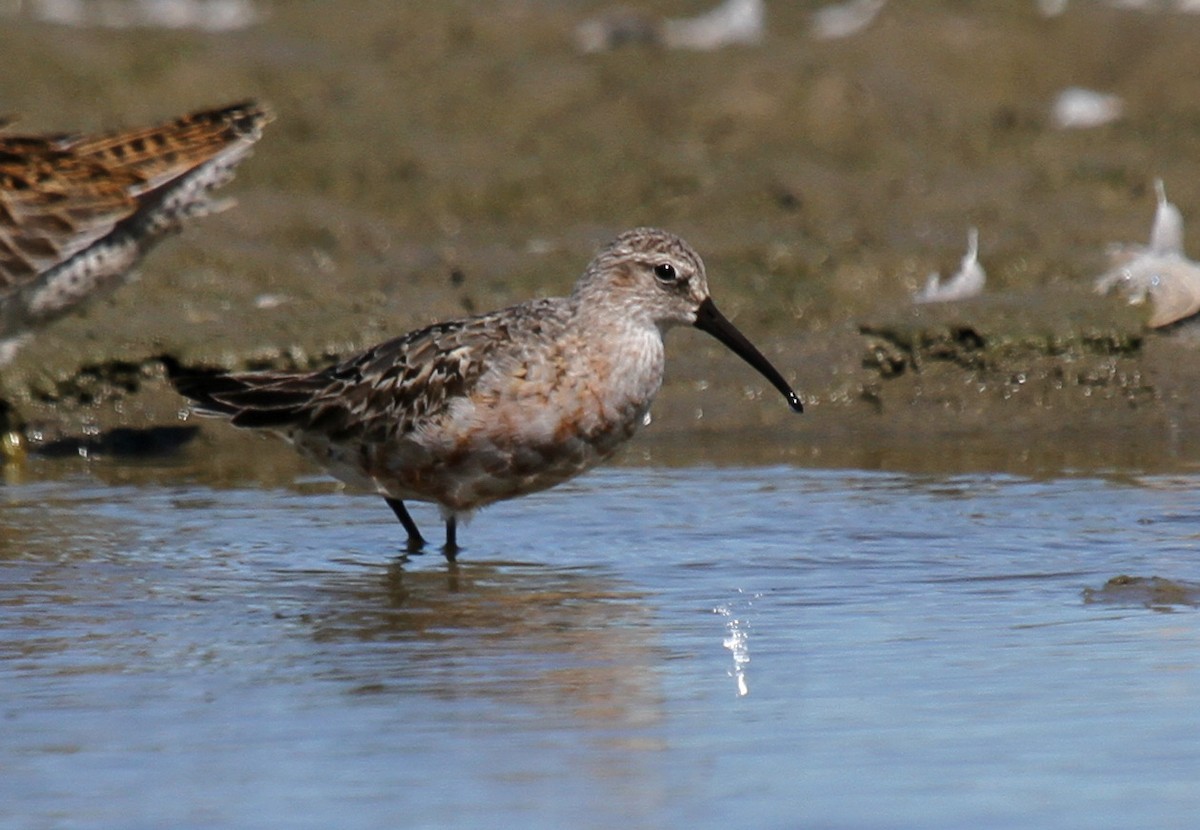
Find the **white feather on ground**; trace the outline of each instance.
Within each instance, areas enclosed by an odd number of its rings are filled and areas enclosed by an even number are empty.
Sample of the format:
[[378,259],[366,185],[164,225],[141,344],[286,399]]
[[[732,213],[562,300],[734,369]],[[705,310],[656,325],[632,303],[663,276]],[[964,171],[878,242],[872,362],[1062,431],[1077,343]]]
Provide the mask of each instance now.
[[1061,91],[1055,100],[1052,110],[1053,123],[1060,129],[1084,129],[1098,127],[1119,119],[1124,113],[1125,104],[1121,96],[1078,87],[1070,87]]
[[826,6],[814,12],[812,18],[812,32],[814,37],[821,40],[839,39],[854,35],[868,27],[874,20],[885,4],[885,0],[847,0],[844,2]]
[[1200,312],[1200,265],[1185,256],[1183,218],[1178,208],[1167,199],[1162,180],[1157,180],[1155,186],[1159,198],[1149,242],[1147,246],[1131,245],[1119,246],[1109,254],[1115,265],[1095,281],[1097,293],[1106,294],[1117,290],[1132,304],[1151,303],[1150,326],[1155,328],[1170,325]]
[[978,230],[972,227],[968,233],[968,250],[962,261],[958,272],[943,282],[939,273],[933,273],[928,277],[925,287],[913,297],[916,303],[940,302],[965,299],[981,293],[986,281],[986,273],[978,260]]
[[648,45],[679,49],[709,51],[732,45],[751,45],[760,43],[765,33],[765,0],[726,0],[707,12],[690,18],[664,19],[628,9],[618,9],[581,23],[575,31],[577,47],[584,53],[602,52],[630,45]]
[[728,0],[706,13],[691,18],[666,20],[664,30],[664,40],[667,47],[699,50],[712,50],[734,44],[757,44],[762,40],[765,30],[765,9],[764,0]]

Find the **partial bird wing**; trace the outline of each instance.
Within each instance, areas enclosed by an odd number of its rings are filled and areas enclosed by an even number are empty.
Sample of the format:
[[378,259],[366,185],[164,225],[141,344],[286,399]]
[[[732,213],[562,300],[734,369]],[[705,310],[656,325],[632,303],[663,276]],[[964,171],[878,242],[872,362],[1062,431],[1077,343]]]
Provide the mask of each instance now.
[[262,128],[273,117],[268,109],[252,101],[227,107],[193,113],[156,126],[93,136],[54,135],[42,136],[0,135],[0,294],[14,290],[70,260],[116,230],[123,223],[145,219],[141,232],[149,241],[189,217],[213,211],[219,207],[207,199],[209,192],[230,180],[233,169],[260,137]]
[[209,375],[186,375],[172,378],[178,392],[197,403],[202,414],[226,414],[236,426],[320,432],[335,441],[352,439],[372,441],[409,434],[439,415],[457,398],[471,394],[481,376],[489,369],[497,346],[510,342],[520,329],[532,325],[547,328],[562,324],[561,300],[541,300],[484,315],[435,325],[379,344],[323,371],[304,374],[271,372]]

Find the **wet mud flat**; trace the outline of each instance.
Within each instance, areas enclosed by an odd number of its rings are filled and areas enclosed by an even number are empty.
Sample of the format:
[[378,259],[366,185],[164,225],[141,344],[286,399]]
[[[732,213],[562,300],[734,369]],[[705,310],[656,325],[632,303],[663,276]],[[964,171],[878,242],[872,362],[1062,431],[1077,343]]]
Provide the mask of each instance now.
[[[198,223],[148,256],[140,281],[37,334],[0,377],[0,397],[35,445],[180,426],[182,402],[165,383],[166,367],[311,368],[412,327],[541,295],[565,293],[598,245],[626,227],[653,223],[681,233],[702,251],[717,302],[801,390],[809,412],[797,420],[745,366],[690,330],[668,337],[669,376],[641,450],[667,460],[772,460],[858,466],[1026,468],[1187,466],[1197,458],[1196,342],[1187,330],[1147,330],[1146,311],[1091,293],[1109,243],[1145,241],[1154,209],[1153,180],[1161,176],[1185,218],[1200,217],[1200,189],[1191,166],[1200,153],[1200,82],[1181,60],[1200,34],[1194,15],[1129,12],[1081,2],[1048,19],[1031,3],[966,8],[953,3],[890,4],[870,27],[849,39],[819,42],[810,35],[812,3],[770,4],[764,43],[710,52],[667,51],[642,44],[591,56],[578,52],[571,33],[606,3],[512,2],[486,5],[361,3],[351,17],[321,3],[263,4],[260,23],[232,32],[74,29],[13,17],[0,30],[0,110],[22,114],[22,130],[84,130],[154,121],[197,107],[251,96],[269,101],[279,116],[227,192],[238,207]],[[988,285],[979,299],[917,307],[910,300],[929,272],[953,270],[971,225],[977,226]],[[1092,130],[1058,130],[1051,121],[1050,102],[1070,84],[1100,88],[1126,100],[1124,118]],[[691,15],[709,3],[644,3],[650,12]]]

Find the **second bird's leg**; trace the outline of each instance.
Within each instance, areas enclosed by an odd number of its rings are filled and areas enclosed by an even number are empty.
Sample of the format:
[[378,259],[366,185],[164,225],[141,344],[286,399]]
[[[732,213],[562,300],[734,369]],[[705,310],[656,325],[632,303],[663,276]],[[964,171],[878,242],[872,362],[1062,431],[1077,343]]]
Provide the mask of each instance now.
[[443,551],[444,555],[449,562],[454,562],[459,549],[457,543],[457,518],[452,514],[446,521],[446,542]]
[[405,529],[408,535],[407,545],[408,551],[414,553],[419,551],[425,546],[425,540],[401,500],[385,497],[385,500]]

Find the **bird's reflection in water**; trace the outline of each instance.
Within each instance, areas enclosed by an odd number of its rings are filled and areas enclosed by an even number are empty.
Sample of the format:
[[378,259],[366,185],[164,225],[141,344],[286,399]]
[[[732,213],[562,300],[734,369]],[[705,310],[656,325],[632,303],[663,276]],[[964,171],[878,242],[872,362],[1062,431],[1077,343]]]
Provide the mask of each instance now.
[[385,566],[369,565],[324,574],[301,617],[319,648],[316,657],[320,674],[344,683],[356,694],[424,694],[455,699],[470,695],[519,701],[533,711],[591,721],[606,729],[641,729],[660,721],[661,696],[656,668],[663,661],[648,597],[591,568],[566,568],[516,561],[466,562],[429,568],[400,557]]

